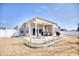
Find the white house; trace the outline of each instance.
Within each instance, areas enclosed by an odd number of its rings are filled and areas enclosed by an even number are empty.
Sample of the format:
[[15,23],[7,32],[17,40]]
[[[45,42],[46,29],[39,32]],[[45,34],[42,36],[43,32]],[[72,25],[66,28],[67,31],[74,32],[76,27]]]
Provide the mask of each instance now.
[[[41,18],[39,17],[36,17],[32,18],[32,19],[28,21],[23,23],[23,24],[20,25],[15,27],[15,29],[19,30],[19,36],[24,36],[27,41],[28,41],[27,44],[28,45],[32,47],[37,47],[48,46],[52,44],[52,41],[56,40],[58,37],[56,36],[56,32],[59,31],[60,31],[59,28],[58,24],[55,23]],[[48,43],[49,43],[49,44],[48,45]]]
[[35,17],[30,20],[21,24],[21,25],[15,27],[15,30],[16,28],[19,32],[19,36],[23,36],[30,37],[31,36],[32,37],[36,37],[41,35],[42,36],[52,36],[56,34],[56,33],[54,32],[59,31],[59,27],[58,24],[55,23],[41,18],[39,17]]

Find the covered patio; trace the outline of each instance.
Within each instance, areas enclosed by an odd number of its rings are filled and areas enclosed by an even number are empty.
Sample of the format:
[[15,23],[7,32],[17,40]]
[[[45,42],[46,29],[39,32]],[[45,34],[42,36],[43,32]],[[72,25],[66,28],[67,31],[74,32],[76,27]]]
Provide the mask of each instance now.
[[55,34],[54,29],[54,25],[50,22],[49,22],[42,20],[38,19],[36,19],[30,22],[29,23],[29,33],[30,37],[34,37],[38,38],[39,37],[52,36]]
[[[55,23],[47,21],[39,18],[34,18],[34,19],[30,20],[30,22],[28,24],[29,24],[29,37],[27,37],[28,40],[27,40],[27,45],[31,46],[31,47],[46,47],[46,46],[50,46],[52,44],[56,42],[55,40],[59,39],[59,37],[57,37],[55,32],[58,31],[58,28]],[[54,42],[53,42],[54,41]]]

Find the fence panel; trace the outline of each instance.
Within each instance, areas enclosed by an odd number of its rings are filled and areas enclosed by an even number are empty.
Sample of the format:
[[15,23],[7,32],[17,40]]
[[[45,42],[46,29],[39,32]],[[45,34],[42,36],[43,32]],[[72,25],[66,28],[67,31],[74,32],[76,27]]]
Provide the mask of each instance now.
[[0,30],[0,37],[9,37],[14,36],[18,36],[18,32],[19,34],[18,30]]

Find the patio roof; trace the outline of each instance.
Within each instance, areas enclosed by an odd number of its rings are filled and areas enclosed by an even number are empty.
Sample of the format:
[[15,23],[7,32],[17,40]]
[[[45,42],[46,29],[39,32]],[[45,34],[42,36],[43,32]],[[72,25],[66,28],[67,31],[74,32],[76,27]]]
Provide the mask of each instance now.
[[37,18],[37,23],[39,24],[50,25],[54,24],[59,27],[58,24],[55,23],[44,19],[39,17],[34,17],[30,20],[25,22],[18,25],[18,27],[20,27],[25,23],[30,23],[28,22],[35,23],[36,21]]
[[59,28],[58,24],[55,23],[51,21],[49,21],[40,17],[34,17],[29,21],[26,23],[30,22],[35,23],[36,18],[37,19],[37,23],[40,24],[49,25],[54,24],[58,26]]
[[30,22],[32,23],[36,23],[37,21],[37,24],[49,25],[52,25],[52,23],[44,20],[37,18],[33,18],[35,19]]

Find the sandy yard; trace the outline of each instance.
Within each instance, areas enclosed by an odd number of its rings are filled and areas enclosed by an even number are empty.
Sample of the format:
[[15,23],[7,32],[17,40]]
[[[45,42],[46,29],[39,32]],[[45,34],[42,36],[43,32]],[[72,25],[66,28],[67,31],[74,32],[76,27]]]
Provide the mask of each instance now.
[[5,56],[5,55],[8,56],[8,55],[11,56],[21,56],[19,55],[24,56],[34,56],[32,55],[39,56],[55,56],[53,55],[58,56],[75,56],[79,55],[79,38],[78,38],[74,36],[64,36],[61,41],[58,42],[49,47],[43,48],[30,48],[24,44],[25,41],[22,37],[18,38],[20,37],[14,38],[0,38],[0,55]]

